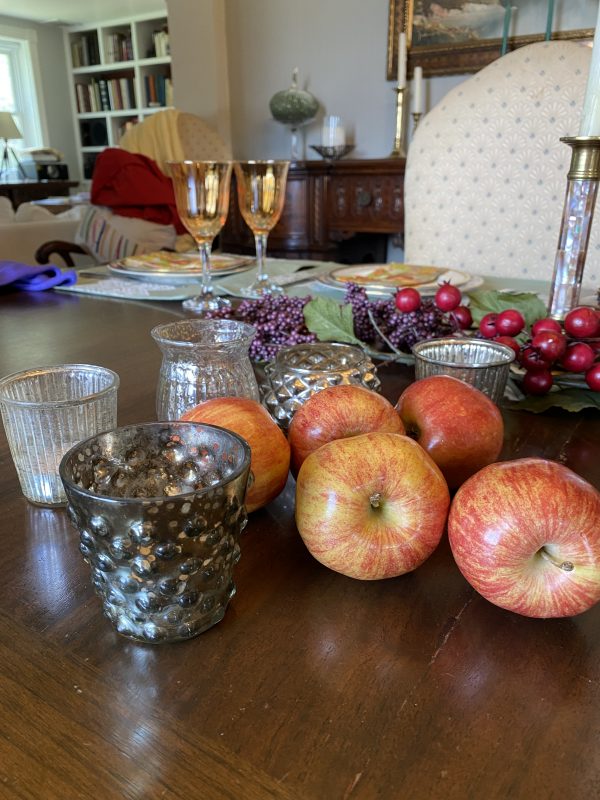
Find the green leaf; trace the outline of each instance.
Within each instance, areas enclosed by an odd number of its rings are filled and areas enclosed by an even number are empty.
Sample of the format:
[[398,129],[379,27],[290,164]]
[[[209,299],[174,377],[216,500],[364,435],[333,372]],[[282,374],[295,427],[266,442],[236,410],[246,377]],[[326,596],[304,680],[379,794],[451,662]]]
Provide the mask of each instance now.
[[561,408],[573,412],[577,412],[587,408],[595,408],[600,410],[600,393],[582,389],[562,389],[543,396],[535,397],[529,396],[522,400],[513,403],[507,404],[509,408],[514,409],[527,410],[536,413],[540,413],[550,408],[555,407]]
[[342,342],[354,344],[363,344],[355,335],[352,308],[349,304],[339,304],[330,298],[322,297],[316,297],[308,302],[304,308],[304,315],[305,323],[309,331],[316,334],[320,341],[327,341]]
[[536,320],[546,317],[548,312],[546,306],[535,293],[515,292],[500,292],[493,290],[479,290],[468,293],[470,301],[470,307],[474,322],[477,326],[481,319],[488,313],[497,313],[510,308],[514,308],[522,313],[529,328]]

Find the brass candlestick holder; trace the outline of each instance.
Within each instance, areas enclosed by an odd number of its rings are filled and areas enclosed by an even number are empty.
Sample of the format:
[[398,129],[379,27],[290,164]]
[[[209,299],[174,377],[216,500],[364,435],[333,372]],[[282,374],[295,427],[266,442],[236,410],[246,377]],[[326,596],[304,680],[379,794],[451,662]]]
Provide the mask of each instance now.
[[406,153],[403,144],[403,114],[405,90],[404,87],[397,86],[393,88],[397,95],[396,102],[396,126],[394,144],[390,157],[406,158]]
[[550,316],[561,321],[570,310],[578,305],[592,222],[600,178],[600,136],[578,136],[561,138],[572,150],[567,186],[548,308]]
[[422,112],[412,112],[413,122],[413,135],[416,130],[419,124],[420,120],[422,116]]

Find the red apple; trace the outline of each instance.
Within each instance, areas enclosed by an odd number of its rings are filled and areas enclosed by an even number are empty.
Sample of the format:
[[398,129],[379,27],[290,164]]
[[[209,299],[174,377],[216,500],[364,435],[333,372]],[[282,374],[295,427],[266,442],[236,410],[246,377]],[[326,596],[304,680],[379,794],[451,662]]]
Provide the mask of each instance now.
[[504,430],[503,419],[497,406],[482,392],[470,385],[453,377],[438,375],[419,380],[409,386],[401,395],[396,406],[408,434],[426,450],[440,468],[450,488],[456,488],[478,470],[496,460],[502,450]]
[[448,524],[449,539],[456,563],[467,581],[482,595],[492,603],[525,616],[546,618],[576,615],[588,609],[600,600],[600,492],[564,465],[539,458],[526,458],[489,465],[469,479],[457,492],[451,507]]
[[371,432],[405,433],[404,427],[397,412],[391,403],[381,395],[357,385],[340,385],[325,389],[313,395],[301,406],[292,419],[288,432],[288,437],[291,447],[292,471],[295,476],[306,457],[315,450],[332,440],[349,437]]
[[187,411],[182,417],[183,420],[208,423],[229,429],[243,437],[251,447],[251,470],[254,480],[246,494],[246,508],[249,513],[266,505],[278,496],[285,486],[289,470],[290,456],[290,446],[285,436],[266,410],[256,401],[241,397],[219,397],[204,402]]
[[297,479],[295,517],[300,534],[311,554],[324,565],[349,577],[367,580],[373,580],[397,576],[413,570],[426,560],[436,547],[443,533],[449,506],[449,492],[442,474],[425,451],[409,438],[399,434],[375,432],[331,441],[309,455],[302,465]]

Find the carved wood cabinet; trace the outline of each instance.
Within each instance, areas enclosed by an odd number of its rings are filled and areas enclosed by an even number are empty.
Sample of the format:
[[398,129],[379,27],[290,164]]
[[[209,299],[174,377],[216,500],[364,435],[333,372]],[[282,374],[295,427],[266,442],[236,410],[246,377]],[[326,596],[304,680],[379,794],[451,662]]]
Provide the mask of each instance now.
[[[404,229],[404,159],[378,159],[292,162],[289,170],[284,211],[280,220],[269,236],[267,254],[278,257],[355,261],[370,260],[384,261],[387,236],[402,234]],[[228,218],[220,236],[220,246],[223,251],[235,253],[254,253],[254,240],[239,211],[234,176]]]

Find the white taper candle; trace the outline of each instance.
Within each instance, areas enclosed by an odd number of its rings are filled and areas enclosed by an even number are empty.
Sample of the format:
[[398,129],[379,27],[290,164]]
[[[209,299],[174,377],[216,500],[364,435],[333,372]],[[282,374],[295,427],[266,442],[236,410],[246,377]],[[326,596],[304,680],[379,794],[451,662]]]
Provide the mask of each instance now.
[[414,105],[413,112],[419,114],[423,113],[423,72],[422,67],[418,66],[414,70],[413,80],[414,100]]
[[407,55],[406,50],[406,34],[402,31],[399,36],[398,49],[398,57],[397,80],[398,88],[405,88],[406,84],[406,59]]

